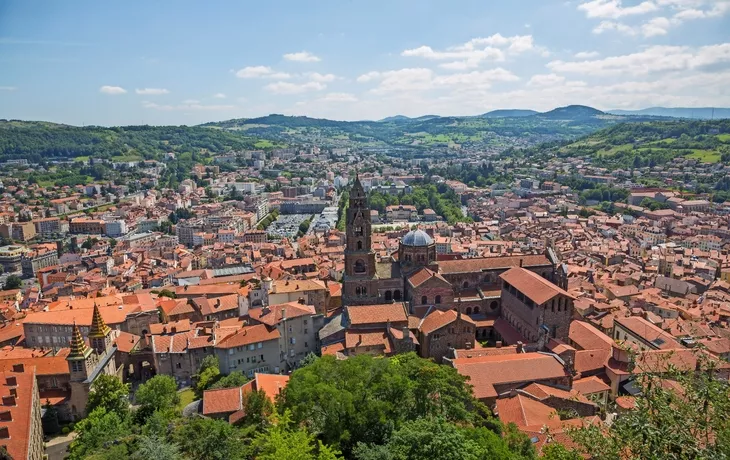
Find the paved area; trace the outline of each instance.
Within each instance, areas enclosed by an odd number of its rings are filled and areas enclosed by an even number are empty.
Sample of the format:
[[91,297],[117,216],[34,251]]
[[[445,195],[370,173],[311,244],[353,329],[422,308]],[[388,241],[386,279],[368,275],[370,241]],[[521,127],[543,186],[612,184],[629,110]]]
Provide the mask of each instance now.
[[63,460],[68,454],[67,449],[70,444],[77,435],[74,431],[68,434],[56,437],[47,442],[45,452],[49,460]]

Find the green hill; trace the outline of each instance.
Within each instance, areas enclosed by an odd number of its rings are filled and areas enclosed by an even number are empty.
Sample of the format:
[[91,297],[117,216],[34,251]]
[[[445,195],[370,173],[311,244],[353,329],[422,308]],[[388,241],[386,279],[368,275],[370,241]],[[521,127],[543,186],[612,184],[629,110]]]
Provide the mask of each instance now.
[[100,127],[96,126],[80,127],[42,122],[11,121],[0,120],[0,161],[9,159],[24,158],[34,162],[43,160],[81,157],[90,157],[102,159],[155,159],[167,152],[199,152],[201,149],[212,153],[223,153],[233,149],[253,149],[257,139],[223,130],[185,126],[150,126]]
[[663,164],[679,156],[697,160],[707,163],[730,160],[730,119],[716,121],[671,121],[632,123],[624,123],[601,130],[593,134],[557,149],[557,155],[567,157],[590,157],[596,164],[613,168],[627,168]]

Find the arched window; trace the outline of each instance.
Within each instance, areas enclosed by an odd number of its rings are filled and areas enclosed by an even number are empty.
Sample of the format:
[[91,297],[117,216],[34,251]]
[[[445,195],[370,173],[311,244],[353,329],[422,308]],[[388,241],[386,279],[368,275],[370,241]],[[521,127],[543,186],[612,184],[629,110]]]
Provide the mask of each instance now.
[[472,313],[472,309],[471,307],[467,307],[466,312],[467,316],[468,315]]
[[365,273],[366,269],[364,261],[359,259],[355,262],[354,269],[355,273]]
[[441,297],[442,296],[439,295],[435,296],[435,304],[437,304],[437,305],[441,303]]
[[362,250],[363,246],[362,241],[358,241],[357,244],[357,250]]
[[360,287],[356,287],[355,292],[357,296],[360,296],[361,294],[361,289]]
[[469,286],[469,285],[468,281],[464,281],[463,284],[463,288],[468,288]]
[[364,287],[362,289],[362,295],[365,296],[367,295],[367,289],[368,288]]
[[474,307],[474,313],[477,314],[478,314],[480,310],[479,307]]
[[396,289],[394,292],[393,297],[395,301],[400,301],[401,299],[401,291]]
[[490,303],[490,309],[492,310],[496,310],[498,307],[498,302],[495,300]]
[[421,304],[426,304],[428,303],[427,298],[427,296],[422,296],[421,299]]
[[388,302],[392,301],[392,292],[389,290],[385,292],[385,301]]

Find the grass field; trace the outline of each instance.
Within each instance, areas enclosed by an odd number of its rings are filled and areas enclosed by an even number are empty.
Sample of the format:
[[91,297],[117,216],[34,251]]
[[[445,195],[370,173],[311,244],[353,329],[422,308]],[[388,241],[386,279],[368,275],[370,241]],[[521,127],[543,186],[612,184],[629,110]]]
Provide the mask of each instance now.
[[720,161],[721,157],[720,153],[716,151],[694,149],[692,153],[685,157],[692,159],[696,159],[704,163],[716,163]]
[[179,392],[180,398],[180,402],[178,405],[178,409],[181,410],[189,404],[195,400],[195,395],[192,389],[189,388]]
[[274,145],[271,141],[267,140],[258,140],[254,145],[254,147],[258,149],[268,148],[272,148],[275,146]]
[[720,142],[730,143],[730,134],[719,134],[721,135],[717,135],[718,140],[722,141]]

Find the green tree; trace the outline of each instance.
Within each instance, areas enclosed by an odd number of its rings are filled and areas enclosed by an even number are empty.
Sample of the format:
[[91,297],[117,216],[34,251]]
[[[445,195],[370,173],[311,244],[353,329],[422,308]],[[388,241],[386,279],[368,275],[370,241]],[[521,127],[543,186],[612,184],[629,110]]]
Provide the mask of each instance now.
[[45,407],[45,412],[42,418],[42,422],[43,430],[44,434],[49,435],[54,435],[60,432],[60,427],[58,415],[58,410],[54,406],[50,404],[50,401],[47,401]]
[[154,436],[141,436],[137,442],[137,447],[135,453],[130,458],[144,460],[150,459],[159,460],[175,460],[182,459],[179,447],[177,444],[167,442],[165,438]]
[[285,414],[265,432],[258,433],[252,443],[256,459],[261,460],[334,460],[340,458],[339,453],[321,443],[317,443],[314,436],[308,433],[305,429],[293,427],[288,413]]
[[103,374],[98,377],[94,382],[90,391],[87,403],[86,412],[90,413],[101,406],[106,412],[115,412],[123,418],[127,416],[129,408],[129,386],[123,383],[115,376]]
[[173,437],[179,445],[186,457],[196,460],[229,460],[248,458],[247,449],[242,440],[238,431],[226,421],[195,416],[184,420],[175,432]]
[[85,458],[96,450],[103,448],[105,444],[109,442],[122,440],[131,433],[129,424],[120,415],[115,412],[107,412],[103,407],[99,407],[92,412],[84,419],[75,424],[75,431],[79,434],[72,442],[69,447],[70,453],[69,458],[72,460]]
[[171,376],[165,375],[157,375],[144,384],[140,385],[135,394],[135,401],[140,407],[139,411],[144,414],[144,418],[156,411],[168,409],[177,405],[181,399],[177,391],[177,385],[175,381]]
[[579,453],[573,450],[568,449],[560,443],[552,442],[554,443],[547,444],[542,450],[542,460],[582,460],[584,457]]
[[266,393],[262,390],[246,392],[243,396],[243,408],[244,416],[239,423],[245,426],[255,426],[261,428],[265,426],[274,412],[274,405]]
[[196,383],[195,384],[195,390],[197,398],[202,398],[203,392],[216,382],[220,377],[219,362],[217,356],[211,355],[204,358],[196,375],[195,376]]
[[11,275],[7,277],[4,287],[5,290],[9,290],[18,289],[22,286],[22,280],[19,276],[15,275]]
[[221,378],[216,382],[210,386],[210,389],[232,388],[241,386],[248,382],[249,379],[245,377],[241,371],[235,371]]
[[[641,397],[636,399],[636,409],[617,417],[609,427],[590,426],[570,432],[574,441],[588,454],[595,458],[610,460],[621,460],[625,458],[637,458],[653,460],[668,459],[707,459],[730,458],[730,397],[730,390],[727,382],[717,378],[716,361],[706,358],[701,354],[696,354],[697,368],[681,372],[667,363],[656,363],[649,373],[637,375],[635,381],[641,392]],[[648,368],[645,361],[643,367]]]

